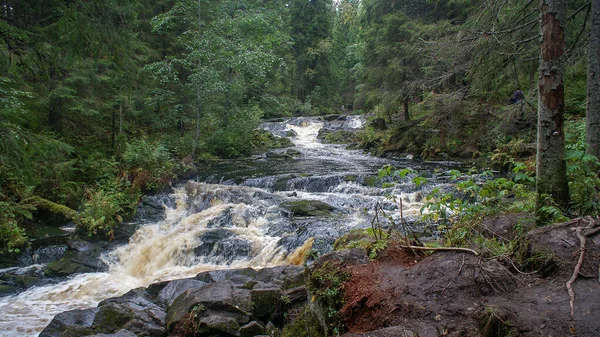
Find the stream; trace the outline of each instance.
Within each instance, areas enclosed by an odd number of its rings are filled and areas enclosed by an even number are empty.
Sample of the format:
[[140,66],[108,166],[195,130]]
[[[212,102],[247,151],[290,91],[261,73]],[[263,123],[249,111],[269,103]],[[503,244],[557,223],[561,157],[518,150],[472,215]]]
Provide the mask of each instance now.
[[[272,150],[267,154],[237,161],[220,161],[201,169],[202,173],[196,179],[175,187],[172,194],[161,196],[165,210],[164,220],[141,222],[129,242],[104,254],[101,259],[109,266],[106,272],[76,274],[59,283],[30,288],[19,294],[0,298],[0,336],[37,336],[53,317],[60,312],[94,306],[104,299],[121,295],[134,288],[147,286],[154,282],[194,276],[202,271],[218,269],[248,267],[256,268],[302,262],[301,258],[308,248],[322,254],[330,251],[336,238],[355,228],[369,228],[374,215],[373,209],[378,202],[394,220],[400,218],[399,205],[385,197],[391,194],[403,199],[403,217],[412,223],[419,216],[423,198],[434,187],[449,184],[445,171],[456,168],[457,164],[440,162],[431,163],[402,159],[377,158],[356,150],[347,150],[346,145],[323,144],[317,137],[321,129],[357,131],[363,126],[364,120],[360,116],[342,117],[330,122],[315,118],[292,118],[285,121],[264,123],[263,128],[280,137],[290,137],[295,146],[285,149]],[[386,164],[402,167],[410,167],[428,178],[428,184],[416,186],[408,176],[394,187],[382,188],[376,178],[378,170]],[[313,214],[305,214],[293,207],[314,204],[328,207]],[[26,267],[44,269],[44,264]]]

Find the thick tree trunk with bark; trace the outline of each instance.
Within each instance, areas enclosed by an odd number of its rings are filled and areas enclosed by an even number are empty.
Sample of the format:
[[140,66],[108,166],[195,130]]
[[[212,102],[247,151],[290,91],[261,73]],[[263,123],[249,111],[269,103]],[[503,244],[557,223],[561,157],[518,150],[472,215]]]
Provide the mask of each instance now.
[[592,0],[591,4],[592,8],[591,13],[591,28],[588,49],[587,97],[586,130],[586,140],[588,147],[588,153],[600,157],[600,0]]
[[537,176],[536,187],[538,193],[551,195],[555,202],[564,209],[569,203],[569,194],[566,173],[564,138],[564,78],[565,48],[566,4],[566,0],[540,0],[541,22],[540,28],[542,37],[542,42],[540,48],[539,73],[537,144]]

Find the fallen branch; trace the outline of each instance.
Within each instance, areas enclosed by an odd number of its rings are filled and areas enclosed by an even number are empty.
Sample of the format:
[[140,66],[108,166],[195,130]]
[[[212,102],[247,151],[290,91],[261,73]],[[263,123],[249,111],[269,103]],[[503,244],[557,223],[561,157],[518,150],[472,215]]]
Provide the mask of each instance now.
[[582,228],[577,226],[576,230],[576,234],[579,239],[580,243],[580,254],[578,262],[575,267],[574,271],[571,277],[567,282],[566,285],[567,290],[570,297],[571,317],[572,319],[574,316],[574,310],[575,294],[572,288],[573,283],[575,282],[580,272],[581,267],[584,259],[585,253],[586,241],[586,237],[582,233]]
[[428,247],[420,246],[404,245],[400,245],[400,247],[407,249],[417,250],[428,251],[454,251],[463,252],[471,254],[475,256],[479,256],[480,254],[476,251],[468,248],[454,247]]

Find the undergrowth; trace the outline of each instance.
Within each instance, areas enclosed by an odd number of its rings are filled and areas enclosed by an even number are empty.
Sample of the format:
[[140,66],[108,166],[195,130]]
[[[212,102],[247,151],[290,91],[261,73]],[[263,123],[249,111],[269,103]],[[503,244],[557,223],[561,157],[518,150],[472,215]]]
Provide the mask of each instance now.
[[344,303],[342,286],[345,281],[349,280],[350,274],[340,268],[340,266],[328,261],[319,267],[315,268],[308,279],[307,286],[313,297],[312,301],[317,301],[321,306],[326,317],[328,328],[328,335],[339,335],[345,333],[345,326],[339,311],[343,307]]

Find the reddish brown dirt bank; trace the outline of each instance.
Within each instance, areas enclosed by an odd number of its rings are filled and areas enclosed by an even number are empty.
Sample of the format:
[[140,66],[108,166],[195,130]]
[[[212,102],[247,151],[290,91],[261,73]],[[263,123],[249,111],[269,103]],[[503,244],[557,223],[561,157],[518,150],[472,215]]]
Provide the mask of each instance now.
[[570,315],[569,297],[565,285],[573,272],[573,268],[577,261],[579,244],[574,232],[568,225],[537,234],[531,249],[543,249],[554,256],[555,263],[549,277],[542,278],[534,275],[523,275],[509,269],[495,259],[487,259],[463,253],[437,252],[417,262],[411,253],[393,245],[377,260],[370,263],[348,267],[352,277],[344,286],[346,303],[341,311],[350,332],[345,336],[491,336],[575,336],[584,337],[600,336],[600,285],[598,277],[600,235],[591,236],[588,240],[586,276],[596,275],[590,278],[579,277],[574,286],[576,295],[574,320]]

